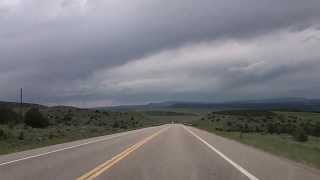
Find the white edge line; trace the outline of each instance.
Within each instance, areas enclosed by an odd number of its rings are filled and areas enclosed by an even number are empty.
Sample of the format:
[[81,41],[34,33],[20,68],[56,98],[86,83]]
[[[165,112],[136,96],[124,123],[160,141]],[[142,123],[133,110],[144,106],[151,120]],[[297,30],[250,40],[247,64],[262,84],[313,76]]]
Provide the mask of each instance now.
[[11,164],[17,162],[25,160],[39,157],[54,153],[58,152],[75,148],[83,146],[90,144],[95,143],[112,139],[123,136],[130,134],[136,133],[142,130],[143,129],[140,129],[137,131],[126,132],[123,134],[114,135],[110,137],[111,136],[101,139],[95,140],[80,144],[59,149],[51,151],[44,153],[39,154],[18,159],[9,161],[8,162],[0,163],[0,166],[3,166]]
[[232,165],[237,169],[251,180],[259,180],[258,178],[253,175],[245,169],[233,161],[221,152],[207,142],[197,135],[195,133],[184,126],[182,127],[195,137],[211,149]]

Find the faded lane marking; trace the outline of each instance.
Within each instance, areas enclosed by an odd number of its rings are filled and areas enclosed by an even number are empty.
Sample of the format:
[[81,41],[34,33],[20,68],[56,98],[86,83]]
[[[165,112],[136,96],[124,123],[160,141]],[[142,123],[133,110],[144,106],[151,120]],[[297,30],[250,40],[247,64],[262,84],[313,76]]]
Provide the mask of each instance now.
[[168,126],[167,128],[161,129],[161,130],[146,138],[128,148],[120,153],[109,160],[98,166],[92,170],[78,178],[76,179],[79,180],[90,180],[94,179],[101,174],[109,169],[114,165],[126,157],[134,151],[141,147],[141,146],[145,144],[152,139],[169,128]]

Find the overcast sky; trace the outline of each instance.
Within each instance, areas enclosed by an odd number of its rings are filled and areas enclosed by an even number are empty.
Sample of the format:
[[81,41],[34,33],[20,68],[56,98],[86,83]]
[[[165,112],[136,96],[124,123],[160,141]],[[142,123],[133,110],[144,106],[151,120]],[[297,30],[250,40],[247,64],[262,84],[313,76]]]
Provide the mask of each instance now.
[[250,99],[261,99],[283,97],[297,97],[320,98],[320,0],[140,0],[0,0],[0,101],[17,101],[19,88],[23,87],[26,101],[52,105],[58,104],[82,106],[97,106],[142,103],[171,100],[192,101],[226,101]]

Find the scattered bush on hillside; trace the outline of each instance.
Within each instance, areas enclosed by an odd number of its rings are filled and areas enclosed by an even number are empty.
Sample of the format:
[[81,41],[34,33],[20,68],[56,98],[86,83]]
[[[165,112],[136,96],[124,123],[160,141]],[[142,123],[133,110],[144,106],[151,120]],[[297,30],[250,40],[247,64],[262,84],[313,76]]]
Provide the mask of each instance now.
[[73,116],[73,114],[69,113],[67,114],[63,117],[63,121],[71,121]]
[[225,111],[219,111],[215,113],[217,114],[224,115],[228,115],[245,116],[253,117],[258,116],[271,116],[271,117],[276,115],[275,113],[268,111],[251,110],[227,110]]
[[58,121],[65,124],[66,125],[71,125],[72,117],[73,119],[73,114],[72,113],[69,113],[65,114],[61,121]]
[[38,109],[34,108],[32,108],[26,113],[25,118],[25,124],[34,128],[45,128],[50,125],[48,119],[43,116]]
[[[247,133],[257,133],[280,134],[287,134],[292,135],[293,139],[297,141],[303,142],[308,140],[308,136],[313,136],[320,137],[320,121],[316,121],[312,119],[304,119],[300,117],[296,116],[289,115],[279,114],[273,112],[265,111],[239,110],[232,110],[228,111],[222,111],[213,113],[209,113],[198,121],[193,124],[198,125],[212,126],[218,131],[227,131]],[[215,121],[211,120],[211,116],[215,116]]]

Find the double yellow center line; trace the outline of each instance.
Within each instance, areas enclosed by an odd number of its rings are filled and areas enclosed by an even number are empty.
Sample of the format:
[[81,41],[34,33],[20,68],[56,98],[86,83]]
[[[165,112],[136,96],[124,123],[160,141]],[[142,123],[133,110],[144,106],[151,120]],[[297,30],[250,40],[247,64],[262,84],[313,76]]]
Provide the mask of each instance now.
[[117,163],[126,157],[131,153],[136,150],[143,145],[158,135],[164,131],[168,129],[169,128],[164,128],[148,137],[133,145],[128,148],[120,153],[109,160],[98,166],[92,170],[78,178],[76,179],[79,180],[90,180],[94,179],[101,174],[109,169]]

